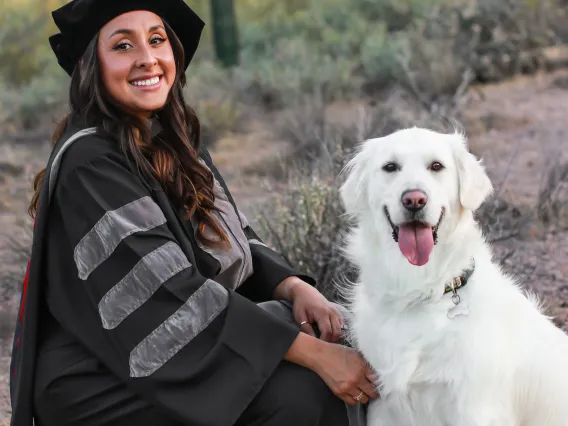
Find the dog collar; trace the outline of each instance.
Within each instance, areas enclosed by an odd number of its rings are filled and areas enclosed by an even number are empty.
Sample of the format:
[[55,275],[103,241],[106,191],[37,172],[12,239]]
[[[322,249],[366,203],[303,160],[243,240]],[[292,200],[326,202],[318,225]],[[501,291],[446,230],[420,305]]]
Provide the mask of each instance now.
[[453,293],[452,298],[453,303],[457,306],[460,302],[460,297],[457,293],[457,290],[465,286],[473,273],[475,268],[475,261],[473,261],[472,267],[464,271],[460,276],[453,278],[450,282],[445,285],[444,295],[451,292]]

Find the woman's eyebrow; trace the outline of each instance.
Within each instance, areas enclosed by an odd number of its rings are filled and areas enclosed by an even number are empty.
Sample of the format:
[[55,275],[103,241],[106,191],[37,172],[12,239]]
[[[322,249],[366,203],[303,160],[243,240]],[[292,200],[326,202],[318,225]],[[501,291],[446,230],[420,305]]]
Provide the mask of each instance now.
[[[109,39],[118,34],[125,34],[129,35],[133,34],[133,30],[129,29],[120,29],[116,30],[110,34]],[[150,27],[148,31],[148,32],[152,32],[158,29],[166,30],[165,29],[162,25],[155,25],[151,27]]]

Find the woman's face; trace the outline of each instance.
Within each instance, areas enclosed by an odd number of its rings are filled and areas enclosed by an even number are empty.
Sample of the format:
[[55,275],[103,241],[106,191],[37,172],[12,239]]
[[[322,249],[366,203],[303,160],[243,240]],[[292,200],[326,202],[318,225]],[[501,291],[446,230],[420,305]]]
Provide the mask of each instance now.
[[109,22],[100,30],[97,48],[103,83],[110,96],[127,111],[137,116],[147,118],[155,111],[163,107],[166,101],[176,75],[176,67],[173,51],[167,36],[162,19],[157,15],[148,11],[133,11],[121,15]]

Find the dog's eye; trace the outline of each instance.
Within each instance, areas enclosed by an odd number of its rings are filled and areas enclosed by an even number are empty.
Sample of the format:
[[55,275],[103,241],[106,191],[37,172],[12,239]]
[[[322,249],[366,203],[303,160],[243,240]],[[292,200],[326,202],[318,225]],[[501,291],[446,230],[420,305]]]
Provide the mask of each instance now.
[[385,164],[382,168],[385,172],[392,173],[400,169],[400,166],[396,163],[392,162],[388,162],[390,163]]
[[440,162],[436,161],[432,162],[429,168],[431,168],[429,169],[435,172],[440,171],[445,168],[444,167]]

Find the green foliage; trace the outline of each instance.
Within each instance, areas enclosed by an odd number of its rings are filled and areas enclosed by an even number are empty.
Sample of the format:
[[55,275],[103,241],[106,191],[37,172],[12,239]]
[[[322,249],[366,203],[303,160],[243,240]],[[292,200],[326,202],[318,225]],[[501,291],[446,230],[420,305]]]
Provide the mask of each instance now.
[[[222,100],[217,105],[224,105],[226,96],[244,103],[259,103],[265,107],[280,107],[294,104],[296,100],[308,95],[323,95],[326,101],[336,98],[358,97],[370,89],[379,89],[397,83],[422,93],[425,102],[441,94],[450,95],[461,85],[463,72],[469,68],[476,80],[496,80],[523,70],[520,53],[527,49],[556,42],[557,38],[550,28],[552,20],[558,16],[559,0],[235,0],[238,23],[241,65],[227,73],[215,62],[212,44],[212,26],[209,1],[186,0],[207,23],[201,43],[189,72],[190,86],[194,78],[204,87],[192,91],[192,103],[195,107],[202,98],[212,105],[213,92]],[[4,89],[0,97],[3,116],[21,113],[29,117],[49,106],[54,92],[60,86],[64,98],[63,72],[58,68],[48,43],[48,36],[53,33],[54,27],[48,12],[67,0],[29,0],[0,7],[0,77]],[[21,98],[14,102],[14,89]]]
[[46,64],[46,40],[42,39],[44,35],[38,28],[44,28],[48,16],[33,14],[26,8],[24,9],[9,10],[0,14],[0,58],[0,72],[6,83],[16,86],[28,83],[37,75]]
[[59,71],[56,64],[51,63],[43,69],[41,73],[33,76],[28,83],[15,87],[10,83],[0,80],[0,125],[7,123],[18,128],[29,129],[36,127],[48,116],[55,112],[63,102],[67,93],[68,77],[65,73]]
[[380,86],[396,79],[400,72],[400,67],[399,58],[405,47],[406,35],[400,32],[396,33],[388,33],[387,23],[379,22],[368,35],[361,46],[360,59],[367,81],[372,81]]
[[[370,79],[392,78],[395,69],[397,41],[391,42],[385,23],[387,17],[377,5],[389,3],[384,0],[359,0],[348,2],[341,0],[311,0],[303,2],[268,2],[257,8],[250,7],[241,9],[240,18],[242,49],[242,73],[247,76],[252,86],[263,96],[267,96],[278,104],[287,103],[301,95],[324,92],[328,98],[343,97],[351,93],[358,93],[363,83]],[[375,7],[375,16],[370,8],[372,2]]]

